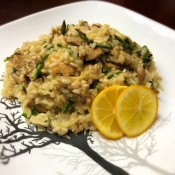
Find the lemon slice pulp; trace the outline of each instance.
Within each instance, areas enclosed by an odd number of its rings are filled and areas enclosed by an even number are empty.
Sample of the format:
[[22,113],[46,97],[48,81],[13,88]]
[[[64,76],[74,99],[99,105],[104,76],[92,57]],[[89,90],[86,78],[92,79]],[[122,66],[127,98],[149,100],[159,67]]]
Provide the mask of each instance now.
[[115,109],[115,107],[116,101],[119,95],[123,90],[127,88],[126,86],[115,85],[104,89],[97,95],[93,101],[91,108],[91,114],[92,120],[97,129],[105,136],[112,139],[117,139],[122,137],[123,135],[123,133],[118,126],[116,118]]
[[139,85],[133,85],[122,91],[116,102],[115,109],[117,122],[119,126],[123,133],[130,137],[134,137],[139,135],[141,134],[149,128],[154,122],[156,118],[158,109],[158,99],[156,94],[150,89],[146,87]]

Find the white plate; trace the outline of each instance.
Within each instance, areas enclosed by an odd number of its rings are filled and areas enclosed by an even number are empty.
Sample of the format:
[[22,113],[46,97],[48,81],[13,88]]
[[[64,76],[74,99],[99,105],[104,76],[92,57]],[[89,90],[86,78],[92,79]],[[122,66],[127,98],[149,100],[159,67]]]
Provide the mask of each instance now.
[[[21,115],[21,110],[15,102],[8,102],[1,98],[0,107],[1,110],[0,115],[0,170],[2,175],[35,175],[40,174],[44,175],[79,174],[91,174],[89,175],[107,174],[111,171],[112,174],[117,174],[118,169],[117,166],[134,175],[155,175],[159,174],[166,175],[171,175],[175,174],[175,133],[175,78],[175,58],[175,32],[171,29],[140,15],[136,13],[116,5],[105,2],[95,1],[85,1],[58,7],[35,14],[4,25],[0,27],[0,75],[2,75],[4,70],[4,64],[3,59],[12,54],[16,47],[20,47],[24,41],[29,40],[29,41],[37,39],[39,35],[49,32],[52,26],[60,25],[64,19],[69,23],[77,23],[81,19],[86,20],[90,23],[106,23],[117,29],[123,33],[130,36],[134,40],[142,45],[147,45],[154,55],[156,64],[159,72],[163,78],[163,83],[164,91],[159,94],[159,111],[158,118],[153,127],[144,134],[139,137],[130,139],[124,138],[120,140],[116,141],[107,140],[97,133],[86,133],[89,135],[74,136],[70,139],[61,139],[57,136],[51,138],[51,135],[43,137],[42,135],[31,129],[24,129],[27,125],[16,123],[21,121],[16,119],[15,122],[9,123],[8,118],[12,121]],[[0,85],[2,89],[2,79],[1,77]],[[9,133],[8,138],[2,138]],[[105,166],[108,171],[104,170]]]

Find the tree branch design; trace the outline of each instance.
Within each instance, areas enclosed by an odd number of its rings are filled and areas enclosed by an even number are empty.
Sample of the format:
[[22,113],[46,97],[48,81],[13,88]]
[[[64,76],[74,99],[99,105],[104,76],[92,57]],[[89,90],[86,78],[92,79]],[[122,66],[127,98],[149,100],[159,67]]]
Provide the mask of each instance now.
[[[132,139],[125,138],[125,137],[117,141],[114,141],[106,142],[106,139],[101,136],[100,137],[98,133],[93,134],[96,145],[92,145],[94,150],[95,150],[106,159],[114,163],[119,163],[120,167],[129,171],[132,168],[138,166],[144,166],[151,169],[156,172],[163,175],[165,174],[168,175],[172,175],[174,174],[155,166],[150,163],[149,162],[149,157],[156,153],[158,151],[156,148],[157,143],[156,141],[155,132],[160,128],[165,126],[169,121],[169,120],[171,113],[167,116],[168,117],[159,116],[155,124],[144,134],[136,138],[130,138]],[[61,161],[69,162],[69,166],[70,165],[76,169],[78,167],[76,166],[83,167],[84,166],[87,171],[84,174],[92,172],[98,172],[99,174],[103,174],[103,171],[101,170],[98,171],[98,167],[91,161],[88,160],[90,159],[83,159],[81,154],[79,154],[75,152],[65,151],[60,155],[60,149],[58,154],[57,149],[53,146],[53,147],[46,148],[44,149],[48,149],[53,153],[45,154],[45,155],[51,158],[57,158],[57,159],[61,158]]]
[[[117,141],[112,141],[108,142],[102,137],[96,136],[89,131],[83,132],[75,136],[72,132],[68,133],[67,137],[61,137],[51,132],[45,130],[41,131],[37,130],[36,126],[30,125],[26,125],[19,111],[15,110],[21,106],[16,99],[9,101],[1,97],[0,104],[4,105],[5,109],[16,111],[9,114],[0,113],[0,122],[4,123],[3,128],[4,129],[0,129],[0,145],[2,145],[0,153],[0,159],[3,164],[9,163],[10,159],[16,156],[26,153],[31,153],[32,149],[44,147],[50,145],[58,145],[61,143],[67,144],[77,148],[83,152],[100,165],[106,170],[112,174],[117,172],[126,175],[127,173],[120,168],[109,162],[121,163],[122,162],[128,162],[125,164],[120,164],[123,168],[128,170],[135,166],[139,166],[140,165],[148,167],[160,173],[170,175],[172,174],[170,173],[150,164],[147,159],[156,152],[156,144],[155,133],[157,129],[163,127],[169,121],[170,113],[168,117],[159,116],[156,123],[144,134],[136,138],[128,139],[124,138]],[[95,171],[96,167],[93,163],[90,163],[86,160],[80,161],[79,155],[77,157],[71,158],[71,164],[77,166],[77,160],[79,163],[83,162],[83,165],[88,172]],[[94,145],[94,139],[98,144],[92,149],[89,145]],[[101,168],[98,172],[102,173]],[[53,154],[52,157],[58,157]],[[66,159],[65,157],[62,158]]]
[[[164,126],[168,123],[171,113],[167,116],[168,117],[159,116],[156,122],[147,132],[136,138],[130,138],[132,139],[124,138],[123,138],[116,142],[104,142],[103,138],[101,137],[95,137],[95,138],[99,143],[100,147],[102,148],[100,154],[104,155],[106,158],[109,157],[111,162],[115,162],[117,161],[122,163],[123,161],[123,165],[121,167],[129,171],[129,169],[130,169],[136,166],[144,166],[149,168],[161,174],[172,175],[174,174],[164,170],[149,163],[148,158],[158,151],[156,148],[157,142],[156,143],[155,133],[158,129]],[[95,148],[98,149],[99,145]]]
[[9,110],[19,108],[21,107],[20,104],[16,98],[10,100],[4,99],[6,98],[1,98],[0,103],[4,105],[5,107],[5,109]]
[[[84,174],[96,174],[105,175],[106,173],[106,171],[98,166],[97,166],[96,162],[90,161],[92,160],[85,156],[83,156],[83,153],[78,151],[79,150],[75,151],[67,150],[59,148],[59,150],[53,145],[49,145],[51,146],[45,147],[43,148],[44,152],[43,154],[51,159],[55,159],[59,162],[63,162],[67,164],[68,166],[72,168],[72,171],[79,168],[84,170],[83,173]],[[50,153],[47,153],[48,152]]]
[[41,131],[37,130],[37,128],[31,125],[27,126],[23,120],[21,115],[19,111],[15,111],[17,112],[11,112],[10,115],[0,113],[0,121],[4,123],[5,123],[5,129],[1,129],[0,132],[0,145],[2,145],[1,151],[0,154],[0,159],[3,164],[5,164],[9,163],[10,159],[14,157],[28,152],[29,154],[35,148],[39,148],[47,146],[51,144],[58,145],[61,143],[67,144],[77,148],[82,151],[97,163],[103,167],[106,170],[112,174],[115,172],[121,173],[121,175],[127,175],[127,173],[123,170],[107,161],[91,148],[88,143],[93,144],[94,142],[92,138],[92,134],[90,131],[82,132],[77,135],[76,135],[71,132],[70,131],[66,137],[61,137],[56,134],[53,133],[45,130]]
[[[4,132],[1,128],[0,133],[0,142],[1,146],[3,143],[2,149],[0,153],[0,160],[1,158],[3,164],[7,164],[12,157],[28,152],[30,153],[33,148],[39,148],[48,145],[52,143],[52,140],[47,137],[48,136],[45,137],[46,132],[44,131],[40,131],[36,132],[33,127],[29,126],[23,129],[22,125],[25,123],[21,118],[21,115],[19,115],[19,111],[15,112],[17,113],[12,112],[10,116],[6,115],[7,114],[0,113],[0,118],[1,122],[3,119],[6,124],[6,129]],[[15,147],[15,143],[21,143],[21,144],[23,147],[23,149],[21,149],[17,150]],[[52,133],[47,132],[47,135],[52,134]],[[55,142],[56,145],[59,142]],[[29,138],[29,142],[28,140]]]

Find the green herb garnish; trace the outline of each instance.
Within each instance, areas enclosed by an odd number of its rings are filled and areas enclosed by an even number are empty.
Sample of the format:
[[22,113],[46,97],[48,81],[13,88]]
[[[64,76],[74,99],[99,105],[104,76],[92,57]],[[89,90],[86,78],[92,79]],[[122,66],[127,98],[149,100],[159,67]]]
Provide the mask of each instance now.
[[114,75],[115,74],[111,74],[107,76],[107,79],[111,79]]
[[28,119],[27,114],[26,112],[23,112],[22,115],[23,116]]
[[61,47],[63,46],[59,43],[58,42],[57,47]]
[[130,39],[126,37],[125,39],[121,39],[119,36],[115,35],[114,34],[116,40],[117,39],[120,43],[125,51],[129,51],[127,52],[131,53],[135,50],[136,46],[136,43],[131,41]]
[[100,83],[99,83],[97,84],[96,84],[94,88],[98,90],[102,89],[101,88]]
[[82,30],[77,29],[76,30],[78,33],[79,37],[83,40],[88,44],[93,43],[95,43],[97,45],[94,47],[99,48],[108,49],[112,49],[112,46],[110,45],[105,45],[98,43],[95,42],[87,37],[86,34],[81,31]]
[[48,44],[44,46],[47,50],[51,50],[49,49],[54,48],[54,45],[53,44]]
[[114,77],[114,75],[118,75],[123,72],[119,70],[113,73],[108,75],[107,78],[108,79],[112,79],[110,78]]
[[97,43],[96,44],[96,48],[102,48],[111,50],[113,47],[110,45],[105,45]]
[[100,90],[101,88],[100,82],[97,80],[95,81],[90,85],[90,89],[95,89]]
[[13,57],[9,56],[11,57],[6,57],[4,60],[4,62],[8,61]]
[[13,73],[15,73],[17,70],[14,66],[11,71]]
[[67,33],[67,26],[65,20],[64,20],[61,27],[61,34],[64,35]]
[[38,115],[40,112],[34,107],[32,107],[31,110],[32,115]]
[[45,56],[40,60],[36,66],[36,67],[33,78],[32,79],[33,81],[37,79],[39,76],[41,72],[41,68],[42,69],[44,65],[44,61],[47,59],[48,55]]
[[62,111],[65,115],[66,114],[74,103],[74,102],[69,100],[64,106]]
[[79,37],[87,43],[89,44],[94,42],[92,41],[94,40],[91,40],[87,37],[85,33],[84,33],[78,29],[75,30],[78,32]]
[[143,61],[144,66],[148,65],[150,63],[152,59],[151,60],[152,55],[147,47],[148,46],[143,46],[141,49],[140,53]]

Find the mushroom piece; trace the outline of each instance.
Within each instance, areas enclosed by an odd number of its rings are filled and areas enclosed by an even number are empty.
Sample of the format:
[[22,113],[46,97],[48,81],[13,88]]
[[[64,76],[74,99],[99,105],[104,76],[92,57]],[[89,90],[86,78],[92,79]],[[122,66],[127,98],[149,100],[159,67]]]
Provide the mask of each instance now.
[[64,36],[64,38],[67,42],[77,46],[82,45],[83,42],[81,38],[77,36]]
[[69,65],[66,64],[62,62],[59,62],[61,63],[56,66],[52,68],[51,72],[54,77],[57,73],[60,73],[64,75],[64,76],[68,76],[73,74],[75,70],[74,68]]
[[143,80],[144,82],[145,76],[145,70],[142,66],[138,66],[136,72],[137,70],[137,76],[139,80],[139,84],[142,84]]
[[95,59],[101,55],[103,54],[103,53],[102,49],[99,48],[93,49],[89,47],[87,47],[86,52],[86,61],[94,60]]

